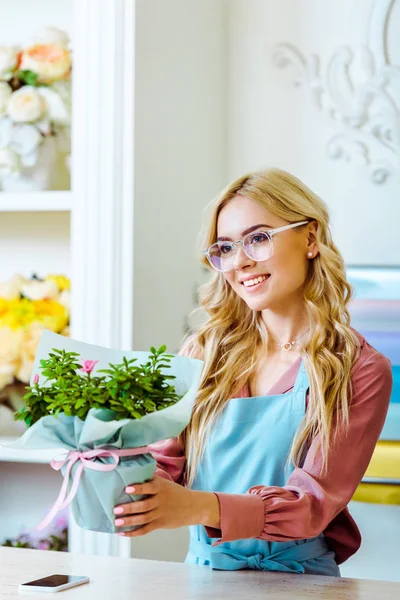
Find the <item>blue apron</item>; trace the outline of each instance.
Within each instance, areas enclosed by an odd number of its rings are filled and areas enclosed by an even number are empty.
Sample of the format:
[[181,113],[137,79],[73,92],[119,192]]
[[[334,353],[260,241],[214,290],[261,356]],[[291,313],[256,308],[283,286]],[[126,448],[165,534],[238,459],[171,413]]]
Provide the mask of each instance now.
[[[309,385],[307,374],[302,360],[293,390],[285,394],[231,399],[212,428],[207,446],[192,488],[197,490],[238,494],[245,494],[253,485],[284,487],[288,474],[294,470],[293,464],[286,470],[287,459],[294,436],[305,414],[307,392]],[[189,564],[210,565],[213,569],[230,570],[246,569],[340,576],[334,552],[330,551],[322,534],[314,538],[284,542],[271,542],[254,538],[237,540],[212,547],[213,540],[208,537],[204,526],[191,526],[189,550],[185,562]]]

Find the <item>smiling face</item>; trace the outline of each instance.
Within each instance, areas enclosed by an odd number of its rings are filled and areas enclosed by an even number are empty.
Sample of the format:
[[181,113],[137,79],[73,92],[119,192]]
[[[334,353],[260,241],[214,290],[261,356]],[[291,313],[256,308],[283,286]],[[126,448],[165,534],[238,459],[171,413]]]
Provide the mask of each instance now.
[[[248,257],[239,244],[232,269],[222,274],[237,294],[246,302],[251,310],[260,311],[268,309],[279,312],[285,312],[289,307],[303,300],[302,287],[306,279],[309,263],[308,253],[313,252],[314,258],[317,253],[315,238],[315,222],[306,225],[280,232],[273,236],[273,254],[265,261],[256,261]],[[217,236],[232,241],[240,240],[249,229],[275,229],[289,224],[289,222],[272,214],[262,206],[247,197],[236,196],[222,208],[217,220]]]

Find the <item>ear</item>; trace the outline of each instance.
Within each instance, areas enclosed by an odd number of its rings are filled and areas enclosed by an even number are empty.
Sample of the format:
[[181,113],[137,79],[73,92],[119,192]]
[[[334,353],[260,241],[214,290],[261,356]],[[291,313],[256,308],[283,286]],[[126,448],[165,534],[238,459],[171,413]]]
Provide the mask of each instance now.
[[315,258],[318,253],[317,238],[318,224],[316,220],[310,222],[307,226],[307,243],[306,250],[307,258]]

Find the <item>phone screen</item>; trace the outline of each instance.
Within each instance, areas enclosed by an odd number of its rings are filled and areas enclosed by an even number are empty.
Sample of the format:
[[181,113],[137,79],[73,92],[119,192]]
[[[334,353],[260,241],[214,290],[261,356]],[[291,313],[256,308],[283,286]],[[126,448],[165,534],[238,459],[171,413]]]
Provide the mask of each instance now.
[[35,586],[48,588],[52,588],[67,584],[68,583],[76,582],[85,578],[81,576],[72,576],[68,575],[54,574],[55,575],[48,576],[44,578],[28,582],[23,584],[25,586]]

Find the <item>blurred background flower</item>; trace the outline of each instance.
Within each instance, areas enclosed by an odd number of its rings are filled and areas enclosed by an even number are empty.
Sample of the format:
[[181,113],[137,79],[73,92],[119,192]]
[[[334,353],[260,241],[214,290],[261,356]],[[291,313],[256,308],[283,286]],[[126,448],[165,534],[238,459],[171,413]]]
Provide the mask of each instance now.
[[[26,189],[47,189],[43,176],[35,178],[29,170],[36,166],[43,169],[40,159],[41,152],[46,158],[57,150],[68,155],[69,149],[71,114],[71,82],[72,56],[69,46],[69,36],[63,31],[54,27],[47,27],[40,32],[25,46],[18,48],[13,46],[0,48],[0,177],[3,190],[12,191],[21,191],[21,185]],[[59,143],[58,148],[50,143],[50,138],[55,138]],[[51,147],[52,152],[44,150],[46,145]]]
[[70,282],[67,277],[55,274],[42,279],[35,275],[29,279],[17,274],[8,281],[0,283],[0,435],[11,435],[15,433],[20,433],[21,424],[13,422],[13,412],[21,407],[21,398],[25,392],[25,385],[29,383],[34,359],[39,340],[44,328],[66,336],[69,336],[70,306]]
[[0,544],[0,546],[20,548],[25,548],[55,551],[68,551],[68,513],[65,509],[54,523],[50,524],[40,535],[35,530],[31,531],[24,531],[14,538],[8,538],[3,540]]

